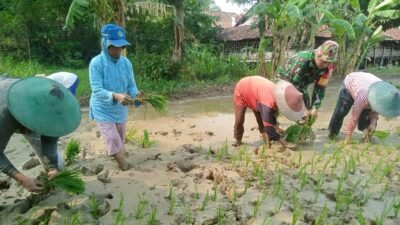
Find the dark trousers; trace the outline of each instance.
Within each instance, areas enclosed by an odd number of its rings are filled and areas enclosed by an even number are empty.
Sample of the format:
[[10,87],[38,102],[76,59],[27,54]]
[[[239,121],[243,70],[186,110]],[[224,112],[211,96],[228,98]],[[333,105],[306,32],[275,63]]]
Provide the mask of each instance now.
[[[344,84],[343,82],[339,90],[339,95],[336,106],[330,121],[329,126],[329,137],[331,138],[335,138],[339,133],[342,126],[344,117],[348,114],[351,108],[354,103],[354,100],[350,94],[346,89]],[[362,112],[358,121],[358,128],[361,132],[362,131],[367,128],[370,124],[371,119],[369,117],[369,113],[372,111],[368,109],[364,109]]]

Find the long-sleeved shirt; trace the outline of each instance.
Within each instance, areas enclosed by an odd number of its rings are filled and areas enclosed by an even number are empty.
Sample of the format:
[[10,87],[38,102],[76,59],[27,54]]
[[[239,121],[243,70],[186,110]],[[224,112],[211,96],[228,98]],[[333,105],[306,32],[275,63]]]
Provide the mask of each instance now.
[[[12,165],[4,153],[7,145],[11,137],[15,133],[21,133],[21,130],[24,130],[23,126],[17,122],[10,112],[7,103],[7,95],[8,91],[12,84],[19,80],[18,79],[6,78],[0,77],[0,171],[10,176],[12,176],[19,171]],[[40,154],[39,157],[44,158],[45,162],[50,170],[52,168],[57,168],[58,161],[57,154],[57,138],[41,136],[39,134],[31,133],[28,135],[34,137],[36,136],[38,140],[34,143],[33,138],[29,138],[30,143],[34,145],[35,150],[40,150]]]
[[[325,90],[333,71],[333,66],[329,66],[325,69],[319,69],[316,65],[314,58],[314,53],[311,51],[305,51],[298,53],[293,57],[284,65],[278,68],[277,74],[279,78],[284,79],[292,83],[303,95],[305,104],[308,109],[315,108],[320,108],[323,99],[325,94]],[[308,85],[314,82],[314,87],[312,95],[311,104],[307,89]]]
[[[350,112],[350,117],[348,120],[345,132],[346,135],[351,135],[355,129],[358,123],[358,121],[362,111],[365,109],[371,109],[370,105],[368,101],[368,91],[371,85],[382,80],[372,74],[363,72],[354,72],[347,75],[344,80],[344,84],[347,90],[353,98],[354,103]],[[373,117],[378,118],[378,114],[372,111],[369,116],[373,118]]]
[[128,115],[128,107],[118,103],[113,98],[113,93],[121,93],[130,95],[134,98],[139,93],[134,78],[134,73],[132,65],[128,59],[122,56],[118,59],[111,59],[109,55],[103,51],[103,52],[91,60],[89,67],[89,75],[92,92],[90,103],[90,118],[98,122],[103,122],[122,123],[126,122]]
[[276,131],[274,126],[277,124],[276,113],[278,109],[277,107],[275,93],[275,84],[271,81],[265,78],[258,76],[249,76],[241,79],[237,84],[235,88],[235,95],[240,95],[240,98],[245,107],[251,108],[254,112],[260,112],[264,127],[268,135],[271,140],[280,140],[280,135]]

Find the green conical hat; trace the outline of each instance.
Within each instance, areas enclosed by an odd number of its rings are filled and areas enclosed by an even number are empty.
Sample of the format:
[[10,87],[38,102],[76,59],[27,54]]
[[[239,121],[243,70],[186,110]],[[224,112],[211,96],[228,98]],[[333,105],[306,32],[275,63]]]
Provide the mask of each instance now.
[[16,82],[11,86],[8,92],[8,106],[11,113],[17,121],[27,128],[39,134],[54,137],[60,137],[72,132],[77,128],[80,123],[81,117],[80,107],[76,99],[69,90],[57,82],[46,78],[34,77],[30,77]]

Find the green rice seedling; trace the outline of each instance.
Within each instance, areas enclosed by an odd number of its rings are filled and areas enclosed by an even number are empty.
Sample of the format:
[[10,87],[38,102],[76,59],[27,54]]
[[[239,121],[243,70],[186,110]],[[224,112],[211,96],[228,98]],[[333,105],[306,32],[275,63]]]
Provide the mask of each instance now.
[[222,208],[218,208],[217,211],[217,223],[215,224],[219,225],[223,225],[224,223],[225,213],[223,209]]
[[156,225],[158,224],[157,219],[157,210],[158,212],[157,208],[153,208],[151,212],[148,217],[147,224],[148,225]]
[[273,195],[278,195],[282,192],[283,188],[282,173],[280,172],[278,172],[278,174],[274,181],[273,186]]
[[326,205],[327,204],[325,204],[321,212],[317,218],[315,219],[314,224],[315,225],[325,225],[327,221],[328,217],[328,209]]
[[241,161],[243,160],[245,155],[246,155],[247,151],[247,145],[245,144],[243,145],[242,145],[238,153],[238,160]]
[[294,191],[293,194],[293,208],[292,223],[290,224],[295,225],[296,225],[297,221],[298,221],[302,214],[302,210],[301,206],[298,201],[296,193],[296,191]]
[[316,154],[313,154],[313,156],[311,160],[310,166],[311,166],[310,170],[310,174],[313,175],[314,173],[318,162],[316,158]]
[[182,204],[184,212],[184,220],[186,224],[192,224],[193,220],[193,216],[192,211],[190,206],[191,205],[184,201],[183,200]]
[[389,214],[393,211],[394,201],[390,202],[390,203],[386,201],[380,215],[379,216],[375,216],[375,224],[378,225],[383,225],[385,220],[388,218]]
[[205,195],[203,200],[202,203],[201,208],[200,206],[200,211],[204,211],[207,206],[210,199],[209,192],[207,191],[206,195]]
[[273,213],[273,214],[277,214],[281,209],[285,200],[283,196],[281,195],[277,196],[275,199],[274,197]]
[[237,194],[236,187],[233,187],[231,201],[232,205],[236,205],[237,198]]
[[79,213],[75,213],[69,217],[65,218],[64,219],[64,225],[83,225],[83,223],[81,221]]
[[262,225],[272,225],[272,222],[270,217],[267,216],[269,215],[265,215],[265,217],[264,217]]
[[262,203],[260,199],[257,199],[253,204],[253,218],[256,218],[259,212],[261,204]]
[[244,194],[246,194],[248,189],[250,186],[251,182],[250,178],[246,178],[245,181],[245,187]]
[[317,202],[318,199],[320,194],[321,194],[322,188],[324,181],[324,174],[319,174],[317,177],[315,186],[314,191],[315,192],[314,203]]
[[76,159],[80,152],[80,144],[77,140],[73,139],[72,139],[67,143],[65,153],[65,157],[64,155],[65,161],[67,166],[72,164]]
[[251,155],[250,154],[246,154],[245,159],[245,166],[247,169],[251,161]]
[[198,189],[198,185],[196,182],[194,185],[195,192],[194,196],[196,200],[200,199],[200,195]]
[[135,99],[135,101],[139,101],[141,103],[145,104],[147,103],[151,105],[154,110],[161,113],[165,113],[166,111],[167,98],[164,96],[157,94],[145,92],[141,92]]
[[224,145],[219,148],[216,153],[216,156],[217,160],[222,160],[222,159],[227,157],[228,155],[228,149],[229,149],[227,141],[225,141]]
[[364,206],[372,196],[373,193],[372,192],[370,188],[365,188],[362,193],[360,198],[359,203],[362,206]]
[[300,180],[300,190],[302,191],[307,183],[308,183],[308,175],[306,171],[308,164],[304,164],[299,171],[298,175]]
[[267,157],[267,150],[264,144],[262,147],[262,149],[260,154],[260,158],[262,159],[266,159]]
[[400,199],[396,199],[395,201],[394,199],[393,205],[393,209],[394,217],[397,218],[398,218],[398,217],[400,210]]
[[147,199],[146,200],[144,196],[139,196],[139,201],[134,213],[134,216],[136,220],[138,220],[144,218],[145,212],[147,207],[149,203]]
[[257,177],[258,174],[260,170],[261,169],[259,164],[257,163],[256,162],[253,166],[253,176],[256,177]]
[[218,185],[214,185],[214,188],[213,193],[211,197],[212,202],[213,201],[216,201],[218,192],[219,187],[218,189]]
[[123,225],[125,222],[125,216],[123,210],[124,207],[123,206],[124,199],[122,193],[120,193],[120,199],[118,209],[116,211],[116,215],[114,217],[114,221],[113,219],[114,223],[112,224],[117,225]]
[[83,193],[85,189],[85,184],[81,178],[79,173],[76,171],[69,170],[65,170],[60,172],[51,179],[50,180],[46,173],[45,175],[44,173],[40,175],[39,179],[44,183],[44,187],[45,187],[43,191],[44,193],[48,193],[51,189],[57,188],[61,189],[66,192],[70,193],[79,194]]
[[98,220],[99,219],[99,215],[98,213],[99,209],[99,205],[97,201],[96,195],[93,192],[90,196],[89,194],[90,208],[90,212],[92,216],[95,220]]
[[363,212],[361,208],[359,208],[356,213],[356,219],[359,224],[360,225],[366,225],[366,221],[367,223],[365,216],[364,217]]
[[140,140],[140,144],[142,148],[149,148],[153,143],[154,145],[154,141],[150,139],[149,133],[147,129],[146,128],[143,132],[143,135]]
[[358,166],[357,163],[356,159],[353,156],[353,154],[351,154],[349,159],[348,162],[348,169],[351,174],[354,174],[355,173]]
[[125,137],[125,142],[131,143],[135,143],[140,141],[138,139],[136,136],[137,134],[137,130],[133,128],[131,128],[127,130]]
[[379,193],[378,199],[382,200],[387,191],[388,191],[389,181],[386,181],[383,186],[380,192]]
[[209,159],[212,154],[213,150],[212,152],[212,148],[211,145],[210,145],[207,152],[206,157],[207,161]]
[[343,205],[343,198],[342,193],[343,195],[343,190],[344,178],[342,177],[340,177],[338,181],[338,185],[337,187],[335,196],[336,200],[335,213],[336,213],[340,210]]
[[168,215],[172,215],[174,214],[174,210],[176,205],[176,198],[174,193],[173,192],[173,191],[169,194],[168,199]]
[[262,168],[258,171],[257,176],[260,188],[261,187],[263,187],[265,179],[265,176],[264,171]]

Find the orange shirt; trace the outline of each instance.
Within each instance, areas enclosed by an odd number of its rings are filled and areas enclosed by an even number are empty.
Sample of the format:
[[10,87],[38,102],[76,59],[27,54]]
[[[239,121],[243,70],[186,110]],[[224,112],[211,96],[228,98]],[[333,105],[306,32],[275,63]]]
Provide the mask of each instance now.
[[241,79],[237,84],[235,88],[234,96],[234,100],[235,104],[249,108],[256,112],[260,112],[263,120],[264,126],[271,126],[276,125],[276,118],[275,114],[277,110],[276,100],[275,95],[275,84],[271,81],[263,77],[259,76],[249,76]]

